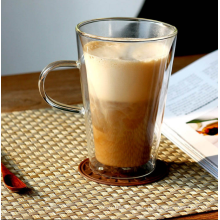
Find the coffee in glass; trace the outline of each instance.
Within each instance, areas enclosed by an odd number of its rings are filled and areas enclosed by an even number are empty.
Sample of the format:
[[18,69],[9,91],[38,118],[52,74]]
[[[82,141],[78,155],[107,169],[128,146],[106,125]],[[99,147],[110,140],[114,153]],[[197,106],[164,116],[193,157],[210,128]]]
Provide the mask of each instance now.
[[[169,77],[171,72],[177,32],[176,28],[170,25],[160,22],[146,19],[128,18],[108,18],[104,19],[97,19],[80,23],[76,27],[78,46],[79,59],[77,62],[73,61],[57,61],[47,66],[42,72],[39,83],[39,87],[42,95],[49,104],[57,108],[64,110],[83,113],[85,117],[89,160],[91,169],[95,172],[114,178],[126,178],[141,177],[149,174],[154,170],[161,133],[160,131],[164,110]],[[84,108],[79,108],[62,104],[57,102],[46,95],[43,85],[46,76],[50,70],[60,66],[72,66],[80,68]]]

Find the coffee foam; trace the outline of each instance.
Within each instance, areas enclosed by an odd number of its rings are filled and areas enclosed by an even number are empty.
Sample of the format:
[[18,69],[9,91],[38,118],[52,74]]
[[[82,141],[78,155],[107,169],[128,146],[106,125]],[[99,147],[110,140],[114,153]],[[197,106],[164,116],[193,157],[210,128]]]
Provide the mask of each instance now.
[[128,102],[134,102],[147,100],[151,100],[156,95],[157,91],[156,87],[162,83],[164,69],[169,51],[167,47],[161,43],[154,42],[148,43],[118,43],[93,41],[88,43],[84,47],[84,54],[87,72],[87,76],[90,96],[91,95],[105,101]]

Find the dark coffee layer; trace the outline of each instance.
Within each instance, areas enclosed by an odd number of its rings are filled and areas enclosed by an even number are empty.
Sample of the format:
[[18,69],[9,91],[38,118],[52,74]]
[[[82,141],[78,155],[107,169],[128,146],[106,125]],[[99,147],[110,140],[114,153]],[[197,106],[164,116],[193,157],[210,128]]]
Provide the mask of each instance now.
[[103,101],[90,97],[90,101],[92,117],[93,129],[95,145],[95,153],[97,160],[101,163],[109,166],[122,167],[134,167],[143,165],[149,161],[152,143],[153,142],[154,126],[156,118],[157,109],[157,105],[154,101],[130,103],[123,103],[107,101]]

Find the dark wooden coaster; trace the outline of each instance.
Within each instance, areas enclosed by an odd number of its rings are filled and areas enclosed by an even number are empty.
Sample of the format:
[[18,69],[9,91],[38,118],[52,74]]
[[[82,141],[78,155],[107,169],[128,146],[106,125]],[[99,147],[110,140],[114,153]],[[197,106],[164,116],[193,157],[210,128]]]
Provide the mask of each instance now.
[[78,169],[82,176],[86,177],[86,178],[95,182],[108,185],[123,186],[131,186],[148,184],[154,182],[158,181],[164,178],[168,174],[169,170],[168,166],[164,161],[158,160],[157,160],[155,169],[151,174],[144,177],[139,178],[127,179],[114,179],[109,177],[103,176],[92,171],[89,165],[89,158],[86,159],[80,163]]

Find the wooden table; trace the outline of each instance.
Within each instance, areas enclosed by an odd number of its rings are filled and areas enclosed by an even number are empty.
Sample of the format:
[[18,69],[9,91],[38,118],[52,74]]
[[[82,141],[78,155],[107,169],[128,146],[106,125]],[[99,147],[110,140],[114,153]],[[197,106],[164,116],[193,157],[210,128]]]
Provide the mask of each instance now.
[[[41,97],[38,90],[38,80],[40,72],[35,72],[37,73],[19,74],[20,75],[4,76],[2,78],[2,88],[1,111],[4,112],[20,111],[30,109],[48,108],[48,105]],[[80,78],[78,69],[70,69],[66,70],[58,70],[53,72],[48,75],[46,82],[46,88],[47,94],[56,100],[62,102],[66,104],[75,104],[82,103],[81,91],[80,84]],[[175,57],[173,67],[173,73],[174,73],[189,64],[203,56],[204,55],[193,55],[191,56]],[[175,219],[218,219],[218,211],[186,216],[177,218],[172,218]]]

